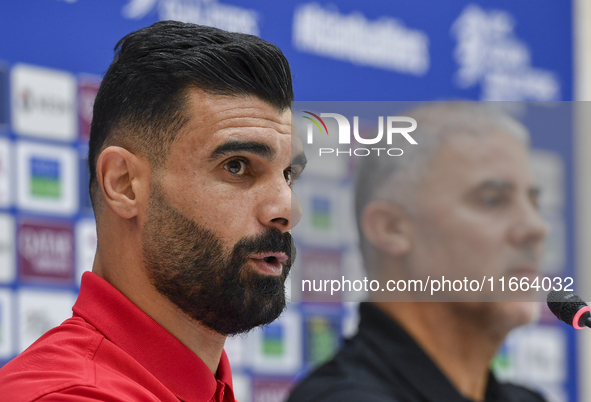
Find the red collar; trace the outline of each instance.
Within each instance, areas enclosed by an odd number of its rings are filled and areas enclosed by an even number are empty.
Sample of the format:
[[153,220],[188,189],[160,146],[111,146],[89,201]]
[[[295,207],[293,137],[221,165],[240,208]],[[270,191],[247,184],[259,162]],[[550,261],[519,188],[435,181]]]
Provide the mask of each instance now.
[[109,283],[94,273],[87,272],[83,275],[79,296],[73,308],[74,313],[92,325],[109,340],[127,353],[157,378],[180,399],[186,402],[209,402],[217,394],[218,382],[225,385],[225,393],[232,392],[232,382],[230,365],[224,350],[219,364],[216,378],[202,360],[176,338],[140,309]]

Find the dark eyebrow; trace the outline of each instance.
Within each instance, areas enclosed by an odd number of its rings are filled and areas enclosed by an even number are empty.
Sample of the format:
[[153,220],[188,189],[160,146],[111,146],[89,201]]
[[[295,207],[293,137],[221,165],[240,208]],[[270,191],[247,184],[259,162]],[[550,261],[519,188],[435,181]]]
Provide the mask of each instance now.
[[291,162],[291,165],[294,166],[300,166],[303,172],[307,164],[307,158],[303,152],[294,157]]
[[231,140],[220,145],[214,150],[210,156],[210,159],[214,160],[222,156],[243,152],[251,153],[262,157],[268,160],[272,160],[276,154],[275,150],[266,144],[255,142],[247,142]]
[[476,191],[491,189],[506,190],[514,190],[515,186],[509,182],[502,180],[488,180],[476,187]]
[[[477,191],[491,189],[505,190],[512,191],[516,188],[514,185],[506,181],[502,180],[488,180],[481,184],[476,190]],[[528,194],[533,197],[537,197],[540,195],[541,191],[540,187],[536,185],[532,185],[528,190]]]

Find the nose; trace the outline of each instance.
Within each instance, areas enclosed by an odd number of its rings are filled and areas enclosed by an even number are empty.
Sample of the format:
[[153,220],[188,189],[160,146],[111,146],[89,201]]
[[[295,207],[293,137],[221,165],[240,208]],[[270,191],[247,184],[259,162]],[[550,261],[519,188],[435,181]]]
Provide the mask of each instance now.
[[266,188],[262,189],[264,197],[259,214],[259,221],[266,227],[273,227],[285,232],[290,230],[300,221],[302,214],[302,209],[299,201],[293,193],[292,189],[287,184],[283,176],[281,180],[277,180],[271,185],[267,184]]
[[512,227],[511,234],[511,240],[515,246],[521,247],[534,246],[541,244],[545,238],[548,232],[548,224],[541,215],[538,209],[530,201],[524,201],[524,205],[519,212],[516,224]]

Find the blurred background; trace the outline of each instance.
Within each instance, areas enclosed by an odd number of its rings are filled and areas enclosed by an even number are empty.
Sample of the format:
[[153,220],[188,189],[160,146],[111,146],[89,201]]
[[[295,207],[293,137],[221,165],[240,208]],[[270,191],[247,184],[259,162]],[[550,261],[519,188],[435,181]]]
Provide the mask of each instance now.
[[[175,19],[253,34],[278,45],[291,63],[296,101],[428,101],[446,99],[464,99],[486,101],[544,101],[548,108],[555,101],[570,102],[568,123],[552,130],[532,130],[535,168],[549,199],[542,212],[553,228],[548,240],[547,272],[575,277],[575,290],[582,293],[591,288],[591,209],[591,116],[584,103],[591,98],[591,1],[565,1],[407,0],[316,0],[279,1],[263,0],[105,0],[94,2],[79,0],[2,0],[0,7],[0,273],[0,366],[16,355],[46,331],[70,316],[82,272],[91,269],[96,243],[94,220],[88,194],[87,144],[94,97],[103,74],[111,62],[115,43],[127,33],[163,19]],[[344,338],[356,331],[356,303],[319,303],[306,299],[292,304],[279,321],[245,336],[228,339],[226,350],[231,360],[237,397],[243,402],[282,402],[292,385],[311,368],[331,357]],[[493,363],[498,376],[539,389],[551,401],[591,401],[591,329],[577,333],[544,311],[539,322],[512,333]],[[298,257],[338,271],[361,263],[354,236],[331,243],[322,242],[351,216],[351,176],[312,170],[299,185],[304,212]],[[543,113],[522,115],[530,128],[545,124]],[[334,189],[328,198],[326,188]]]

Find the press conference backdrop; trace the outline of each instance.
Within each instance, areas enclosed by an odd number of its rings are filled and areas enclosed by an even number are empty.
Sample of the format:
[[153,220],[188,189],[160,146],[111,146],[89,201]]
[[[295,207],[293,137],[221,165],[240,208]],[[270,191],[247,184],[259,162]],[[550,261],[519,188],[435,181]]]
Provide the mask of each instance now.
[[[436,2],[424,0],[365,1],[177,0],[105,0],[92,2],[79,0],[3,0],[0,4],[0,264],[0,360],[5,363],[49,329],[70,316],[82,272],[91,268],[96,246],[95,227],[88,193],[87,145],[92,104],[102,75],[112,59],[114,44],[127,33],[163,19],[177,19],[255,34],[278,45],[291,62],[296,100],[417,101],[445,99],[567,101],[573,97],[572,6],[570,1],[450,0]],[[294,382],[313,366],[327,359],[341,343],[341,336],[355,331],[355,305],[348,303],[296,303],[276,322],[245,337],[229,338],[227,346],[235,374],[235,388],[241,401],[281,401]],[[513,332],[493,363],[500,376],[535,387],[553,401],[577,401],[576,348],[573,331],[543,313],[540,323]],[[547,244],[554,253],[545,263],[548,272],[574,275],[574,248],[572,129],[555,134],[534,135],[532,140],[552,202],[546,214],[554,229]],[[307,197],[302,201],[308,212],[301,224],[318,236],[334,227],[347,197],[315,196],[315,190],[332,185],[337,193],[347,194],[351,187],[350,177],[330,178],[317,171],[301,181]],[[324,246],[298,239],[301,254],[331,262],[338,270],[342,264],[360,261],[354,242]]]

